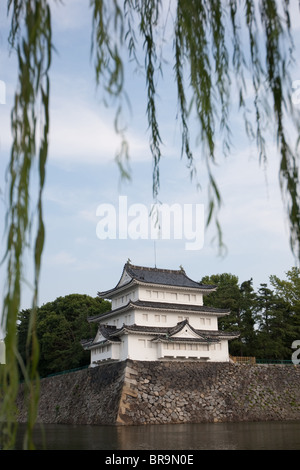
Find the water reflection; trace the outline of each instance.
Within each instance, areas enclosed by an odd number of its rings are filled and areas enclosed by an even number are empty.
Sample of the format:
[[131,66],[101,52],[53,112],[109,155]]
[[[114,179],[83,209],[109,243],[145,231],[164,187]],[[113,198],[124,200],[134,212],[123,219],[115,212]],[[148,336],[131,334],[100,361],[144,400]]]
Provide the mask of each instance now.
[[[38,449],[59,450],[191,450],[236,450],[240,449],[247,450],[271,450],[275,449],[288,450],[300,450],[300,421],[296,422],[256,422],[193,424],[130,426],[119,427],[111,426],[86,426],[52,425],[37,426],[35,430],[35,444]],[[22,439],[23,429],[20,425],[17,443],[17,449],[22,449]]]

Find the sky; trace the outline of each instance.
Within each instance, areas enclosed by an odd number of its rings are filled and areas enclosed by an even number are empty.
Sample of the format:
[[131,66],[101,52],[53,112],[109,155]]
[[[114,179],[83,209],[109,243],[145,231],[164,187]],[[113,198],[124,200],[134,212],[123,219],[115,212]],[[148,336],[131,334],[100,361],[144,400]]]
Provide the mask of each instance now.
[[[130,259],[132,264],[178,270],[181,265],[191,279],[200,281],[203,276],[227,272],[238,276],[240,283],[251,278],[256,288],[262,283],[268,283],[271,274],[285,279],[285,273],[296,264],[289,245],[289,230],[278,180],[279,158],[274,142],[269,142],[270,158],[265,166],[260,164],[256,148],[244,135],[242,128],[242,116],[237,114],[237,104],[233,97],[233,147],[231,155],[226,157],[218,152],[218,165],[213,169],[218,183],[223,202],[219,217],[227,250],[225,256],[219,256],[217,244],[212,242],[216,232],[214,225],[204,232],[202,222],[203,241],[196,250],[187,249],[187,233],[183,232],[175,240],[175,227],[171,228],[169,238],[154,240],[149,232],[142,238],[133,239],[141,232],[145,207],[149,212],[153,203],[152,188],[152,168],[146,114],[146,90],[144,77],[140,72],[135,74],[129,64],[126,73],[127,88],[132,111],[127,113],[128,123],[127,137],[130,147],[131,182],[121,181],[119,170],[114,160],[119,143],[113,127],[115,109],[105,107],[101,99],[101,91],[96,89],[93,65],[90,57],[91,35],[91,16],[86,0],[65,0],[64,5],[53,3],[53,40],[55,48],[50,74],[51,84],[50,117],[50,144],[45,187],[43,199],[46,234],[39,291],[39,305],[69,294],[78,293],[96,296],[97,292],[113,288],[120,278],[124,264]],[[200,155],[198,173],[201,189],[190,178],[190,173],[184,160],[180,156],[180,126],[176,118],[177,100],[170,70],[159,82],[158,110],[161,129],[163,155],[160,166],[160,183],[159,200],[168,207],[178,203],[182,222],[189,220],[187,206],[192,210],[200,209],[191,221],[199,227],[201,211],[208,214],[207,177],[199,146],[195,151]],[[5,250],[5,216],[7,204],[6,170],[9,160],[11,140],[10,116],[17,79],[16,56],[10,52],[7,43],[9,24],[6,14],[6,1],[0,1],[0,83],[5,84],[5,101],[0,99],[0,199],[1,258]],[[25,268],[25,281],[23,285],[21,308],[30,308],[32,301],[32,259],[28,258]],[[100,239],[105,220],[110,234],[123,220],[123,236],[117,231],[115,238]],[[300,45],[300,18],[294,24],[295,45]],[[5,276],[5,265],[0,265],[0,288],[4,294]],[[300,68],[297,60],[292,73],[293,80],[300,80]]]

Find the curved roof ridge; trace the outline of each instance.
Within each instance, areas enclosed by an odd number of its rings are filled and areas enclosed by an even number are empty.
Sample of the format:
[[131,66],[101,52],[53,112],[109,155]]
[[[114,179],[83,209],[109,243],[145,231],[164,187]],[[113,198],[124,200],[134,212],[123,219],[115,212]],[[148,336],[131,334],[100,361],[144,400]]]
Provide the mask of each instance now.
[[177,273],[179,272],[185,274],[185,272],[183,268],[179,269],[179,270],[163,268],[152,267],[148,267],[136,265],[130,264],[132,263],[127,262],[124,267],[129,266],[130,268],[137,269],[141,269],[150,271],[157,270],[163,272]]
[[[137,266],[127,262],[124,267],[124,271],[125,269],[131,277],[137,280],[147,282],[153,282],[159,284],[164,284],[164,280],[169,280],[170,284],[174,284],[180,285],[187,287],[194,287],[208,289],[214,289],[218,286],[214,285],[206,285],[199,282],[195,281],[188,276],[185,271],[182,267],[178,270],[162,268],[152,267]],[[168,279],[164,274],[169,274],[177,277],[177,278],[181,277],[181,280],[187,280],[182,282],[179,284],[175,283],[175,278],[173,278],[173,282],[171,282],[171,278]],[[157,279],[151,279],[150,280],[151,276],[146,276],[149,279],[145,279],[145,276],[140,276],[135,271],[143,272],[147,275],[148,273],[157,274]],[[159,277],[160,273],[162,275],[160,280]]]
[[206,291],[212,291],[216,289],[217,285],[208,285],[195,281],[188,277],[183,268],[177,270],[153,267],[147,267],[134,265],[127,261],[123,268],[121,276],[115,287],[106,291],[98,292],[98,296],[103,297],[107,295],[113,295],[115,291],[128,287],[132,283],[141,283],[174,287],[181,288],[198,289]]

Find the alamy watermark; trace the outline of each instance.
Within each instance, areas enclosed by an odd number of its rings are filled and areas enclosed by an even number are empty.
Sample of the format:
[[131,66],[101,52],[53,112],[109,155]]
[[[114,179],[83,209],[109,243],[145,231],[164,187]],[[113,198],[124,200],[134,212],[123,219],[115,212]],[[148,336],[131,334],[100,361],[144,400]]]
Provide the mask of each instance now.
[[5,350],[5,344],[3,340],[0,340],[0,364],[5,364],[6,357]]
[[294,80],[292,83],[292,88],[293,90],[291,98],[292,98],[292,103],[295,105],[300,105],[300,80]]
[[[293,364],[295,365],[299,365],[300,363],[300,358],[297,357],[300,355],[300,340],[294,340],[292,344],[292,349],[295,349],[297,350],[293,352],[291,359]],[[299,348],[297,349],[295,348]]]
[[204,230],[205,226],[204,215],[204,204],[183,204],[175,203],[171,205],[167,204],[151,204],[150,207],[140,203],[128,205],[127,196],[120,196],[117,207],[112,204],[101,204],[97,207],[96,216],[100,218],[96,228],[97,237],[101,240],[110,239],[128,239],[135,240],[139,239],[164,240],[185,240],[185,250],[199,250],[203,248],[204,242]]
[[4,81],[0,80],[0,104],[6,104],[6,85]]

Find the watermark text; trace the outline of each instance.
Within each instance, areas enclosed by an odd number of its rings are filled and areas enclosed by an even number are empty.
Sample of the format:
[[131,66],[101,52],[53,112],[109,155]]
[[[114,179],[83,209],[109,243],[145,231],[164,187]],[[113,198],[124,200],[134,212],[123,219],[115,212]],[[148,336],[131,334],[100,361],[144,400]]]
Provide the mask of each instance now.
[[292,88],[293,90],[291,98],[294,105],[300,105],[300,80],[294,80],[292,83]]
[[204,229],[205,225],[204,216],[204,204],[183,204],[175,203],[171,205],[167,204],[153,204],[149,207],[143,204],[139,203],[128,205],[127,196],[120,196],[117,207],[112,204],[100,204],[96,211],[96,216],[100,218],[96,228],[96,235],[100,240],[111,239],[118,239],[122,240],[127,239],[135,240],[139,239],[164,240],[185,240],[185,250],[199,250],[203,248],[204,242]]
[[[292,349],[295,349],[297,350],[293,352],[291,359],[294,365],[296,365],[300,364],[300,358],[297,356],[300,356],[300,340],[294,340],[292,344]],[[297,349],[295,348],[299,348]]]
[[0,104],[6,104],[6,85],[4,81],[0,80]]
[[6,359],[5,348],[5,344],[3,340],[0,340],[0,364],[5,364]]

